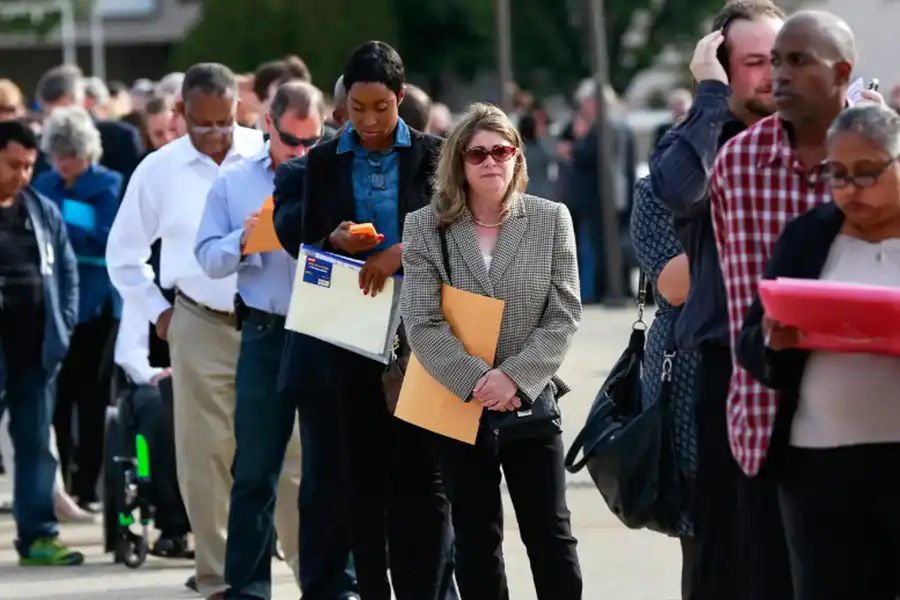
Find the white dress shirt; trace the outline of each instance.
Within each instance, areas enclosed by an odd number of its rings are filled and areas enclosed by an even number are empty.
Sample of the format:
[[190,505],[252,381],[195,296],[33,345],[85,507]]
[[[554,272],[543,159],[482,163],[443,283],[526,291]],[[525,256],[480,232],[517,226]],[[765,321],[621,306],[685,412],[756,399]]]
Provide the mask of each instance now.
[[205,274],[194,256],[193,248],[208,193],[221,168],[258,153],[265,147],[262,133],[256,130],[239,127],[235,129],[233,146],[221,166],[195,149],[188,136],[184,136],[147,156],[133,173],[108,239],[106,258],[111,280],[127,304],[132,303],[148,321],[154,323],[170,305],[154,282],[154,272],[147,262],[150,257],[152,243],[162,239],[160,262],[160,282],[163,288],[175,288],[197,302],[213,310],[231,312],[236,291],[236,276],[213,280]]
[[149,360],[150,350],[150,322],[143,315],[141,310],[133,303],[125,301],[123,308],[115,345],[114,358],[116,364],[121,367],[133,382],[138,385],[149,385],[154,378],[164,372],[163,368],[152,367]]

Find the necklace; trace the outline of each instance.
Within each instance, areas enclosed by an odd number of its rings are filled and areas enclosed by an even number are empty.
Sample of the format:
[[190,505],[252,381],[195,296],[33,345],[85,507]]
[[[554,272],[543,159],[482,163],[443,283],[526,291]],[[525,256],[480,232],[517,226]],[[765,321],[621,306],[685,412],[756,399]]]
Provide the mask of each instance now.
[[493,224],[483,223],[473,216],[472,218],[473,222],[482,227],[487,228],[499,228],[504,224],[505,220],[500,220],[502,221]]

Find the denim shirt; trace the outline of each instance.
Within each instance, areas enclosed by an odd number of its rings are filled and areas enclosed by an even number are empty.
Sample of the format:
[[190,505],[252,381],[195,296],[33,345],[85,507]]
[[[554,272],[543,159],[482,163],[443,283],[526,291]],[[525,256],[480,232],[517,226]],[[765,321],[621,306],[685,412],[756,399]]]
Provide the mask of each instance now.
[[379,252],[400,242],[399,200],[399,163],[398,156],[394,148],[411,146],[409,129],[401,118],[395,130],[393,148],[386,151],[369,151],[362,147],[352,123],[348,123],[341,135],[337,149],[338,154],[353,152],[352,170],[351,174],[355,205],[356,221],[360,223],[372,222],[380,234],[384,235],[384,241],[377,247],[368,253],[358,256],[363,259],[372,254]]
[[[123,178],[120,174],[97,165],[88,168],[71,187],[67,187],[60,175],[54,170],[47,171],[36,178],[33,185],[36,190],[54,202],[62,212],[70,242],[77,258],[80,284],[79,323],[90,322],[101,315],[107,302],[111,301],[115,318],[121,315],[121,300],[110,280],[106,266],[105,255],[108,236],[116,215],[121,194]],[[95,215],[92,228],[69,218],[67,223],[65,203],[88,205]]]
[[730,347],[727,317],[727,302],[715,240],[707,192],[714,162],[720,148],[746,127],[731,114],[728,105],[730,88],[719,81],[704,81],[699,84],[697,97],[685,120],[667,131],[653,152],[650,161],[650,176],[653,194],[673,213],[674,220],[689,260],[691,285],[688,298],[675,325],[675,336],[679,349],[695,350],[706,344],[724,347]]
[[[25,202],[34,230],[40,254],[45,317],[42,362],[48,380],[54,377],[68,350],[71,335],[77,321],[79,280],[76,259],[66,233],[66,228],[59,211],[53,203],[32,190],[27,188],[20,193],[20,199]],[[0,349],[0,393],[6,386],[5,362],[2,351]]]

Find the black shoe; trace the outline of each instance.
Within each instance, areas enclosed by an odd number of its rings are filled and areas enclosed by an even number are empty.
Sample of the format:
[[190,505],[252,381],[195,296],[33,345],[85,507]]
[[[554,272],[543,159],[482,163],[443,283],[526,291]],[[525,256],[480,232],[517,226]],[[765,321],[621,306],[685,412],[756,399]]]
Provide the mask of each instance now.
[[0,502],[0,514],[13,514],[13,506],[11,501],[7,502],[8,501]]
[[103,512],[103,506],[101,502],[97,501],[85,501],[79,500],[77,504],[83,510],[91,514],[99,514]]
[[199,594],[199,589],[197,584],[195,575],[191,575],[185,582],[185,587]]
[[155,542],[151,551],[152,555],[165,558],[192,558],[193,552],[189,551],[188,546],[187,536],[167,535],[163,534]]

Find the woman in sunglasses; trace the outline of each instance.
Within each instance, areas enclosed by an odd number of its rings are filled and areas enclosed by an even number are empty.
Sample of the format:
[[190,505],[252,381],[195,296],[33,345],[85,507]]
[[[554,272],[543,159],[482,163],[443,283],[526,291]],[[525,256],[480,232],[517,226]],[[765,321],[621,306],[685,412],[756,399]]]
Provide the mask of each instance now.
[[[475,104],[451,132],[438,161],[432,205],[408,215],[404,231],[402,315],[410,347],[425,369],[463,402],[479,402],[485,409],[475,445],[449,440],[444,473],[456,536],[457,578],[462,600],[501,600],[509,597],[502,555],[503,523],[500,484],[502,468],[527,550],[538,600],[579,600],[582,596],[582,578],[566,500],[563,443],[558,429],[537,428],[513,437],[498,424],[511,411],[524,418],[557,399],[569,390],[557,375],[582,317],[572,216],[564,205],[522,193],[528,180],[522,139],[506,115],[494,106]],[[505,301],[495,364],[468,354],[444,318],[441,307],[442,284]]]
[[[900,384],[900,358],[893,356],[809,350],[797,347],[804,333],[767,317],[758,297],[747,314],[737,351],[742,364],[760,382],[781,392],[770,456],[781,456],[779,498],[791,561],[795,600],[896,599],[900,556],[900,489],[895,478],[900,458],[900,404],[896,395]],[[775,247],[765,278],[787,277],[893,288],[900,286],[900,115],[880,104],[852,107],[839,115],[829,131],[827,167],[834,202],[817,207],[788,224]]]

